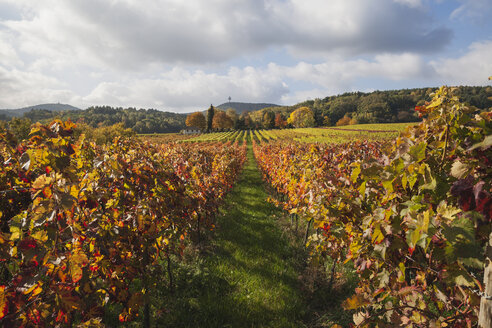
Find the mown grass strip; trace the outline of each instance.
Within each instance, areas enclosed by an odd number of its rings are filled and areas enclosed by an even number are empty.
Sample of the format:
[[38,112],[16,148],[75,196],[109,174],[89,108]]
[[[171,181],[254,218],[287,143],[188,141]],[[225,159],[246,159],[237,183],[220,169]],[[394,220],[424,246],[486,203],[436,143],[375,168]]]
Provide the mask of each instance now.
[[[248,150],[248,159],[240,180],[228,196],[217,220],[217,226],[209,241],[205,241],[200,248],[186,248],[182,257],[174,261],[173,268],[175,280],[174,293],[170,292],[166,275],[157,289],[152,304],[153,324],[158,327],[325,327],[337,323],[345,327],[351,320],[351,313],[344,311],[341,306],[342,301],[352,294],[356,283],[350,268],[339,266],[334,289],[328,284],[326,271],[322,267],[306,265],[307,254],[302,242],[303,222],[296,233],[294,227],[289,225],[286,213],[267,201],[268,194],[253,156],[250,143]],[[249,133],[247,138],[250,142],[253,134]],[[327,268],[332,266],[327,262]]]
[[212,254],[203,258],[199,264],[179,268],[176,294],[164,297],[170,302],[168,313],[158,320],[159,326],[164,324],[175,327],[301,327],[306,307],[300,291],[298,277],[298,260],[294,255],[296,251],[283,234],[274,217],[282,215],[282,211],[266,201],[267,195],[250,148],[248,152],[248,162],[245,167],[242,177],[230,194],[219,218],[217,230],[212,242],[213,247]]

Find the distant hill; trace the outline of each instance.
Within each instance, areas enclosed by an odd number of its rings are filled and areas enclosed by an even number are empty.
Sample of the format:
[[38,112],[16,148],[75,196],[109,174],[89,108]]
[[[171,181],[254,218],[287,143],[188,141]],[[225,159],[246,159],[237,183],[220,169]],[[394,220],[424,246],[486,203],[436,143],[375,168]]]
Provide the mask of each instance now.
[[260,110],[264,108],[271,107],[277,107],[280,105],[265,103],[252,103],[232,102],[228,102],[215,107],[222,110],[226,110],[230,108],[231,108],[235,109],[238,114],[240,114],[244,112],[249,111],[251,112]]
[[10,117],[14,116],[19,117],[26,113],[27,113],[33,110],[45,110],[54,112],[67,111],[81,110],[82,109],[67,104],[54,103],[50,104],[41,104],[22,108],[18,109],[4,109],[0,110],[0,114],[3,114]]
[[130,128],[139,133],[161,133],[178,132],[185,127],[186,114],[167,112],[151,109],[146,109],[126,108],[106,106],[96,106],[81,110],[58,111],[58,112],[39,109],[35,109],[25,113],[23,117],[29,119],[33,122],[40,122],[46,124],[56,118],[63,121],[70,120],[78,124],[83,123],[93,127],[110,126],[121,122],[125,128]]
[[0,120],[8,121],[13,117],[20,117],[28,119],[32,122],[39,122],[46,124],[50,122],[54,119],[69,120],[78,124],[84,123],[92,127],[110,126],[118,123],[122,123],[124,128],[130,128],[139,133],[163,133],[178,132],[185,127],[186,114],[167,112],[151,109],[142,109],[105,106],[93,106],[83,110],[70,105],[58,104],[45,104],[14,110],[0,111]]

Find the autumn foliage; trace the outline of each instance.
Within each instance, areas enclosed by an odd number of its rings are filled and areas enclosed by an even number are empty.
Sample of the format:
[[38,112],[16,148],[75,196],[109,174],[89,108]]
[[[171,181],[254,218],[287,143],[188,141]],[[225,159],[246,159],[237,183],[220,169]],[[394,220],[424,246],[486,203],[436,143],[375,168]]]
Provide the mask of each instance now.
[[297,128],[300,128],[313,127],[315,123],[313,111],[310,108],[306,107],[300,107],[291,113],[287,122]]
[[303,144],[292,142],[275,142],[254,145],[255,156],[266,180],[283,196],[274,201],[287,210],[309,221],[316,231],[306,242],[314,258],[321,260],[330,256],[335,262],[352,262],[360,279],[355,294],[345,301],[344,308],[355,311],[354,322],[359,327],[409,326],[418,327],[471,327],[477,325],[483,286],[484,250],[491,232],[492,201],[491,194],[491,113],[478,111],[459,102],[452,89],[444,87],[436,92],[432,101],[416,109],[426,118],[421,124],[408,128],[391,146],[377,142],[357,142],[337,145]]
[[274,125],[275,127],[281,129],[285,128],[287,126],[287,122],[284,118],[281,113],[277,113],[275,114]]
[[213,117],[212,126],[213,129],[218,130],[231,129],[233,126],[233,122],[230,116],[228,116],[225,112],[217,110],[216,111]]
[[196,113],[189,114],[186,119],[186,126],[191,127],[198,128],[196,129],[204,130],[206,127],[206,120],[204,115],[200,112],[194,112]]
[[351,118],[347,116],[342,117],[340,120],[339,119],[336,123],[336,126],[342,126],[349,125],[351,121]]
[[[48,327],[81,325],[85,327],[101,327],[106,305],[120,305],[119,320],[123,322],[134,320],[143,306],[149,306],[149,297],[155,284],[165,272],[161,260],[171,254],[178,254],[183,246],[203,230],[213,228],[213,217],[226,192],[231,188],[245,160],[245,147],[237,144],[191,144],[184,147],[178,144],[151,144],[131,138],[117,138],[109,145],[99,146],[82,138],[76,140],[72,138],[74,125],[70,122],[55,121],[49,125],[35,125],[27,142],[18,144],[7,131],[0,134],[0,199],[13,206],[0,208],[1,229],[0,238],[0,324],[5,327],[27,326]],[[137,281],[143,288],[132,289]]]

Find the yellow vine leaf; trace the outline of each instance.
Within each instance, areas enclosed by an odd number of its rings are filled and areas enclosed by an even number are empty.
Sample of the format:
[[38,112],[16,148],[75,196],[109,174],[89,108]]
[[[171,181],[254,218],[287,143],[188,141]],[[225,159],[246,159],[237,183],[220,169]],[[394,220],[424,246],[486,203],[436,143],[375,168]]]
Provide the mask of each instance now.
[[41,189],[51,184],[52,180],[52,178],[45,175],[41,175],[36,179],[32,185],[32,188],[37,189]]
[[31,300],[42,292],[43,289],[42,288],[43,283],[41,282],[37,282],[39,283],[35,284],[29,288],[29,289],[24,292],[25,295],[30,294],[29,300]]
[[82,268],[86,266],[88,262],[87,256],[84,253],[80,252],[75,252],[70,259],[70,274],[74,282],[78,282],[82,277]]
[[343,308],[347,310],[357,309],[364,306],[370,305],[371,303],[370,301],[366,299],[362,296],[358,294],[356,294],[351,297],[345,300],[343,304]]
[[5,286],[3,285],[1,286],[0,287],[0,321],[8,312],[8,301],[6,297],[5,288]]

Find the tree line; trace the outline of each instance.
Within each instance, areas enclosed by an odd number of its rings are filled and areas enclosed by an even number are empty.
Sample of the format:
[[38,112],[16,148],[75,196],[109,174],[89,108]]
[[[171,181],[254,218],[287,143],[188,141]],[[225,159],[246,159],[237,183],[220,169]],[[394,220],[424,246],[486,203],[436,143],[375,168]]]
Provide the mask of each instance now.
[[[237,129],[264,129],[292,127],[345,125],[350,124],[411,122],[420,120],[414,110],[415,106],[420,106],[430,99],[429,95],[434,92],[436,88],[419,88],[385,91],[376,91],[368,93],[360,92],[353,92],[305,101],[293,106],[276,106],[239,114],[232,108],[224,110],[211,106],[206,113],[199,112],[188,115],[161,111],[153,109],[143,109],[102,106],[94,106],[84,110],[77,110],[57,112],[53,111],[38,109],[25,113],[22,118],[11,118],[0,112],[0,126],[8,124],[11,130],[16,132],[20,136],[26,137],[31,124],[37,122],[45,123],[50,122],[54,119],[69,120],[83,125],[88,129],[95,129],[119,124],[118,129],[129,129],[138,134],[178,132],[186,126],[195,127],[207,131]],[[492,86],[480,87],[461,86],[456,88],[456,93],[462,102],[481,109],[487,109],[492,107]],[[203,116],[204,124],[200,119],[196,122],[199,115]],[[185,124],[188,118],[190,123]]]
[[[419,121],[419,117],[414,110],[415,106],[420,106],[430,99],[430,94],[435,92],[436,88],[417,88],[413,89],[407,89],[383,91],[376,91],[368,93],[360,92],[352,92],[302,102],[293,106],[288,106],[264,108],[260,111],[251,113],[252,119],[256,122],[261,122],[265,112],[284,113],[285,117],[299,107],[307,107],[312,109],[315,121],[313,126],[326,126],[373,123],[393,123]],[[487,109],[492,107],[492,86],[461,86],[456,88],[456,94],[462,102],[480,109]]]
[[283,128],[288,126],[283,114],[279,113],[276,114],[270,111],[266,112],[265,111],[264,120],[259,124],[251,119],[250,112],[244,112],[239,115],[234,108],[229,108],[225,111],[211,105],[205,114],[201,112],[195,112],[188,115],[186,119],[186,126],[208,132],[217,131],[229,130],[233,129],[238,130],[264,128]]
[[[434,92],[436,88],[419,88],[384,91],[376,91],[368,93],[360,92],[352,92],[320,99],[308,100],[292,106],[281,106],[269,107],[256,111],[244,112],[239,115],[231,108],[224,111],[211,106],[206,114],[198,112],[188,115],[187,126],[194,127],[207,131],[234,129],[265,129],[295,127],[336,126],[355,124],[376,123],[386,123],[415,122],[420,120],[414,109],[418,106],[424,105],[426,101],[430,100],[430,94]],[[456,88],[456,94],[462,102],[481,109],[487,109],[492,107],[492,87],[477,87],[461,86]]]

